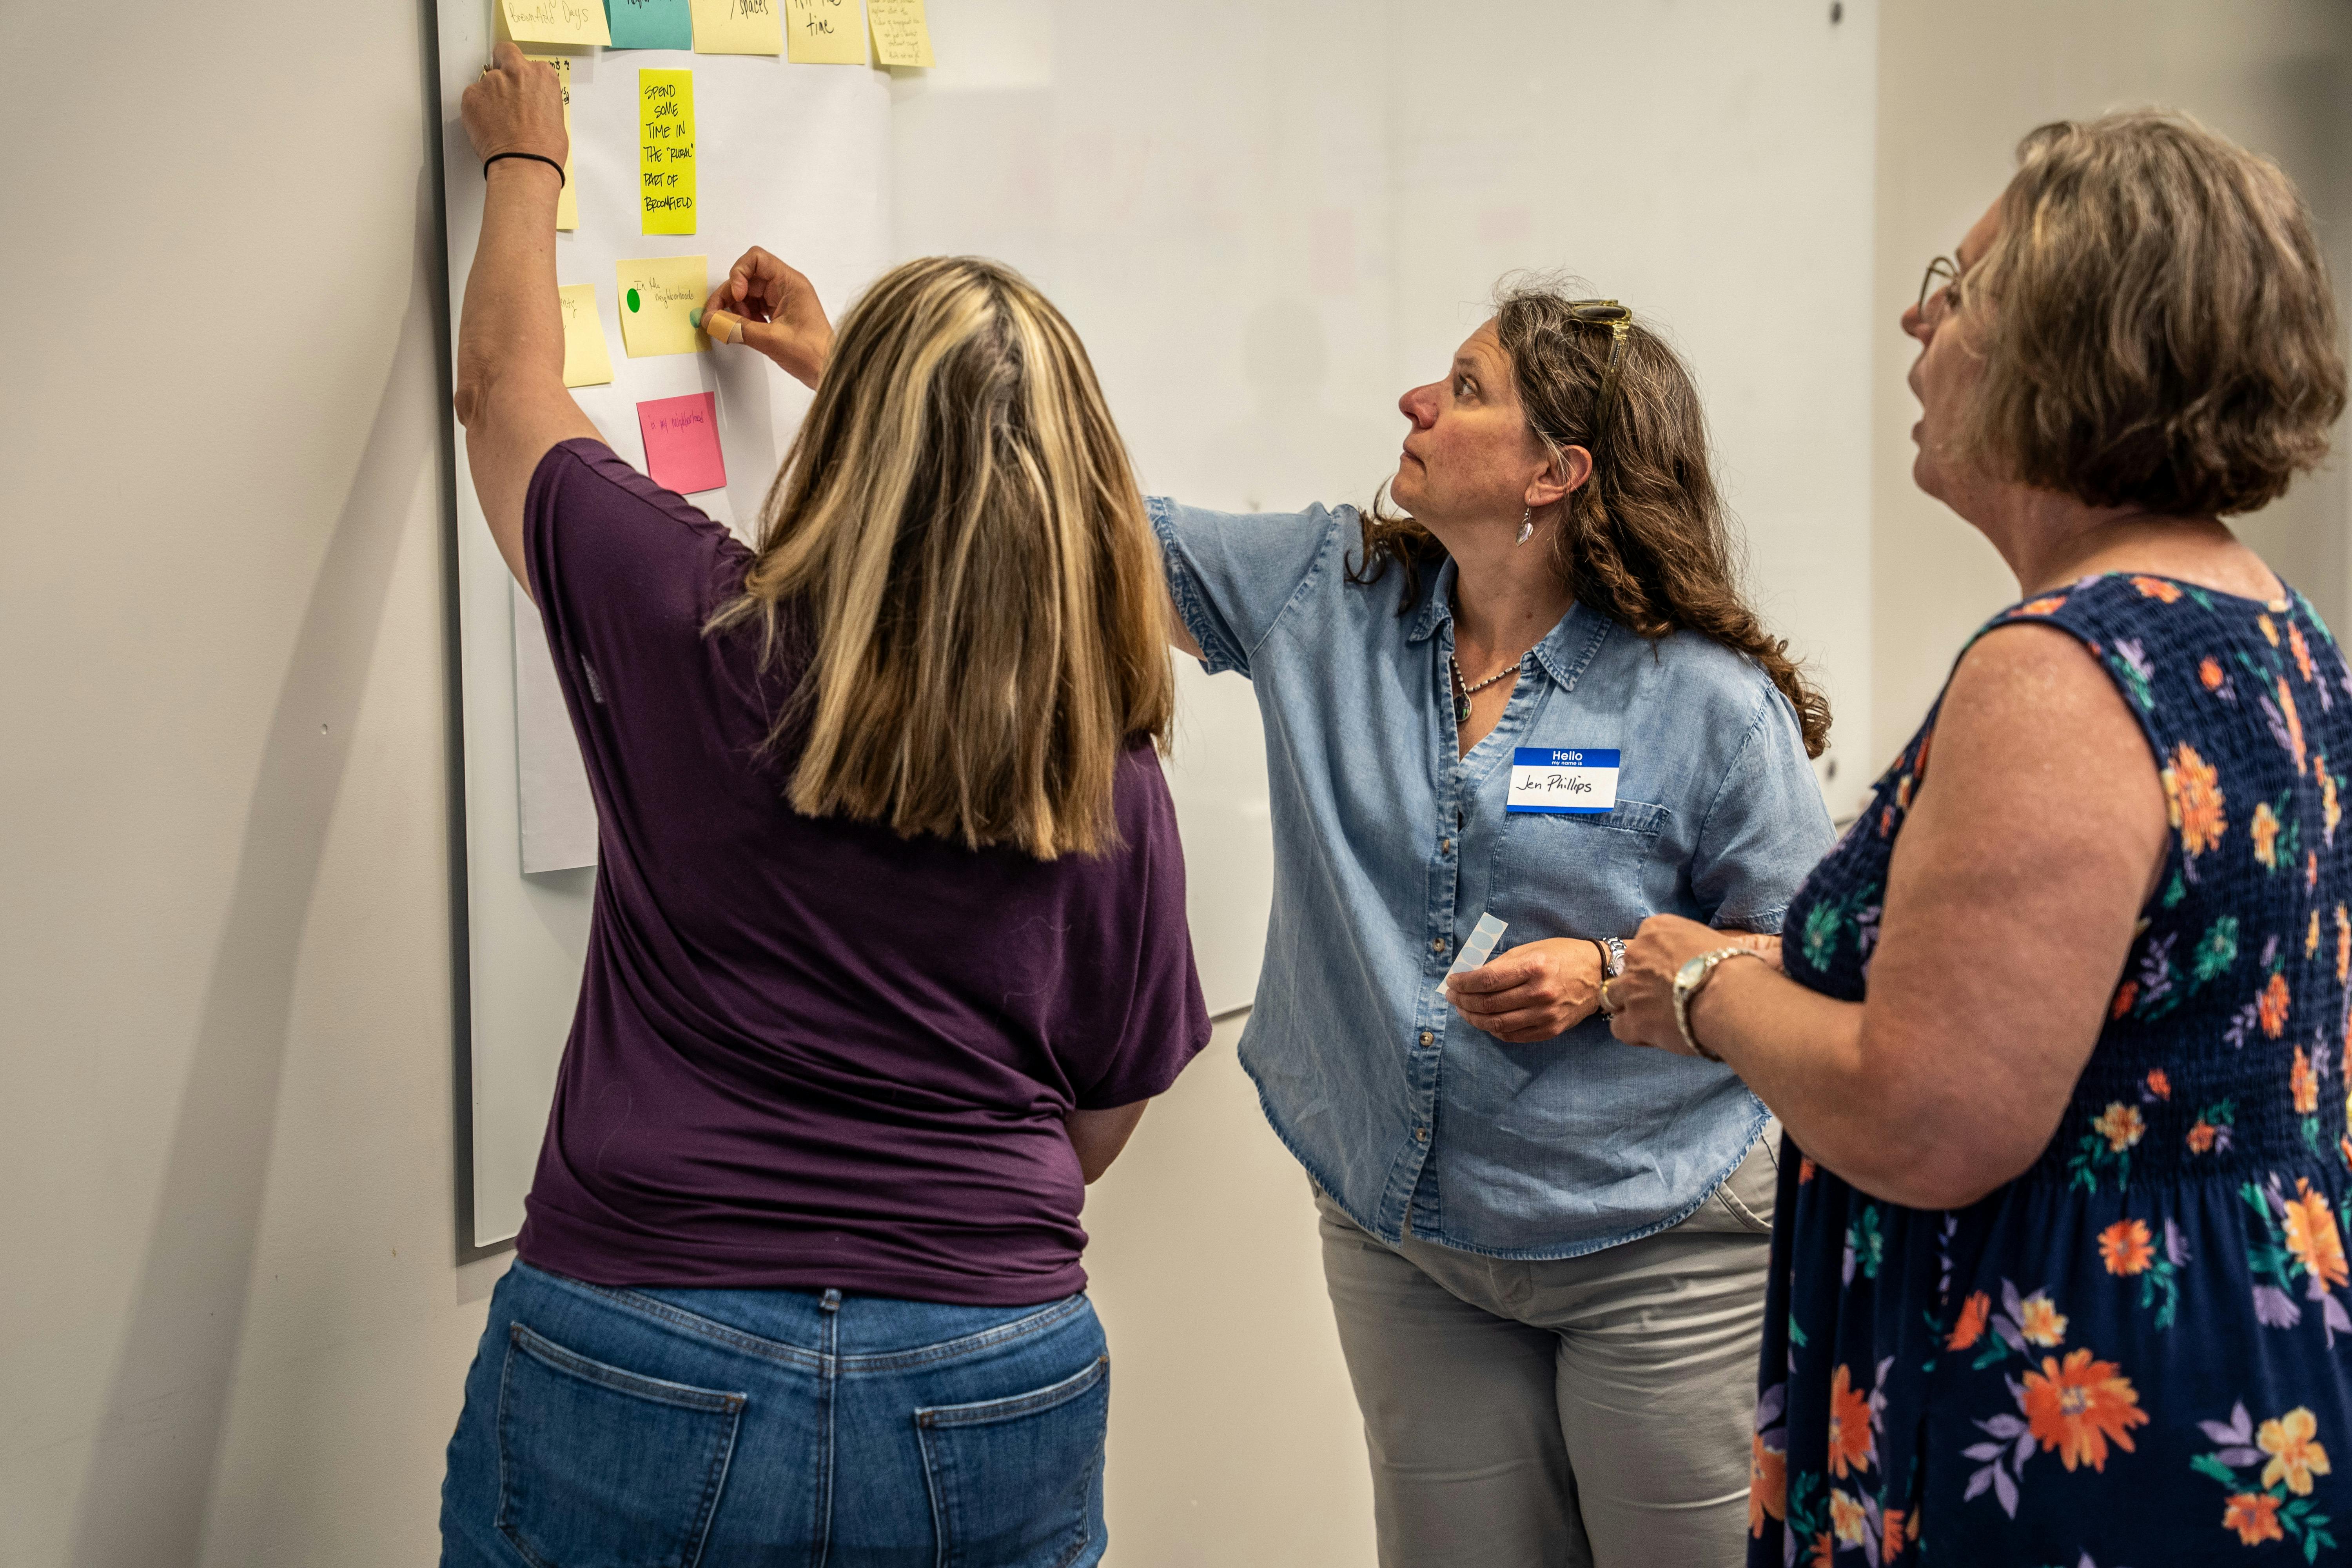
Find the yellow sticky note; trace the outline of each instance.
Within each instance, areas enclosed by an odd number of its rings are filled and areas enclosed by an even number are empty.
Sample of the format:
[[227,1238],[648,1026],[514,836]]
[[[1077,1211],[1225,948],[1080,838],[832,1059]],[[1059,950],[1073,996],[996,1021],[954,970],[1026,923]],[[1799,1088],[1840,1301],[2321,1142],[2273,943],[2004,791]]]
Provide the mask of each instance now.
[[924,0],[865,0],[877,63],[885,67],[931,68],[935,63],[925,15]]
[[526,55],[528,58],[551,66],[556,71],[563,101],[567,147],[563,185],[560,195],[556,226],[559,230],[569,231],[578,229],[577,199],[569,149],[572,137],[570,58],[562,56]]
[[608,46],[611,40],[602,0],[499,0],[499,14],[505,36],[516,42],[583,46]]
[[559,286],[559,300],[564,330],[563,383],[566,387],[607,384],[614,380],[614,372],[597,311],[593,284]]
[[618,261],[616,268],[622,332],[626,355],[639,357],[707,351],[709,340],[692,324],[690,312],[701,307],[709,291],[706,255]]
[[691,0],[694,49],[700,53],[775,55],[782,53],[783,42],[777,0]]
[[570,68],[571,59],[570,56],[530,53],[526,52],[526,59],[550,66],[556,73],[563,102],[569,106],[571,96]]
[[638,70],[641,132],[640,199],[643,234],[689,235],[696,233],[696,129],[692,70],[646,68]]
[[860,0],[783,0],[787,55],[793,62],[862,65],[867,62],[866,29]]

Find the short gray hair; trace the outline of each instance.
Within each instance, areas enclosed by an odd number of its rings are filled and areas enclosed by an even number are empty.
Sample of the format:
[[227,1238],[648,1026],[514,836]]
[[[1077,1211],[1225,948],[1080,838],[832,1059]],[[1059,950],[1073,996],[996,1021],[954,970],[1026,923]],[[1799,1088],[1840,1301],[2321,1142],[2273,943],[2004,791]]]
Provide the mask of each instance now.
[[2009,477],[2099,506],[2137,505],[2163,515],[2245,514],[2280,497],[2294,476],[2324,460],[2347,395],[2336,304],[2305,203],[2281,168],[2181,114],[2148,109],[2039,127],[2021,142],[2018,172],[2000,198],[2001,232],[1966,278],[1958,309],[1986,355],[1985,374],[1970,411],[1966,439]]

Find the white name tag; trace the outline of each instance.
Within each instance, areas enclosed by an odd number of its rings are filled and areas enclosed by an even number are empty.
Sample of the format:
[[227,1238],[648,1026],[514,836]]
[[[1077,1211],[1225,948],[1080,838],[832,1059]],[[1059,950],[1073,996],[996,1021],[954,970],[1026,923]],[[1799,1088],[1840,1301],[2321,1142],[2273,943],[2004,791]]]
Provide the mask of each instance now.
[[1573,815],[1607,815],[1616,804],[1620,758],[1619,750],[1522,747],[1515,749],[1507,805],[1507,812]]

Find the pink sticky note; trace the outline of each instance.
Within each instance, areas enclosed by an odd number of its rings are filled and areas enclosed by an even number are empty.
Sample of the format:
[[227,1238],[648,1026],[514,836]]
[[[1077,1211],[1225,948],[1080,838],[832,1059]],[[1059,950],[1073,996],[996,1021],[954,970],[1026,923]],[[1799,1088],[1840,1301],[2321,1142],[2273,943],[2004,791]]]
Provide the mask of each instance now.
[[727,481],[715,418],[715,394],[706,392],[637,404],[649,475],[659,485],[683,494],[722,488]]

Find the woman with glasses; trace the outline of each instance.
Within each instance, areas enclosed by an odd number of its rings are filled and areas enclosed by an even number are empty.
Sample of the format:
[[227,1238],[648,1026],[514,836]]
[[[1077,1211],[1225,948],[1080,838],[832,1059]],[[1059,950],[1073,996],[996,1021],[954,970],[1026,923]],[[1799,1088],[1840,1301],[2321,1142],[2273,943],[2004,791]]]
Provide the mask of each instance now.
[[1646,923],[1613,990],[1620,1037],[1734,1068],[1788,1126],[1752,1453],[1752,1564],[1843,1561],[2103,1565],[2337,1559],[2352,1535],[2352,1479],[2332,1475],[2352,1437],[2352,1270],[2347,1270],[2347,1005],[2352,962],[2352,833],[2342,822],[2352,756],[2352,668],[2315,614],[2218,520],[2259,510],[2324,458],[2347,396],[2336,304],[2306,209],[2278,168],[2180,117],[2145,111],[2039,129],[2022,142],[2018,174],[1903,321],[1918,342],[1916,480],[1986,534],[2015,572],[2021,600],[1979,633],[1864,817],[1797,895],[1777,966],[1668,915]]

